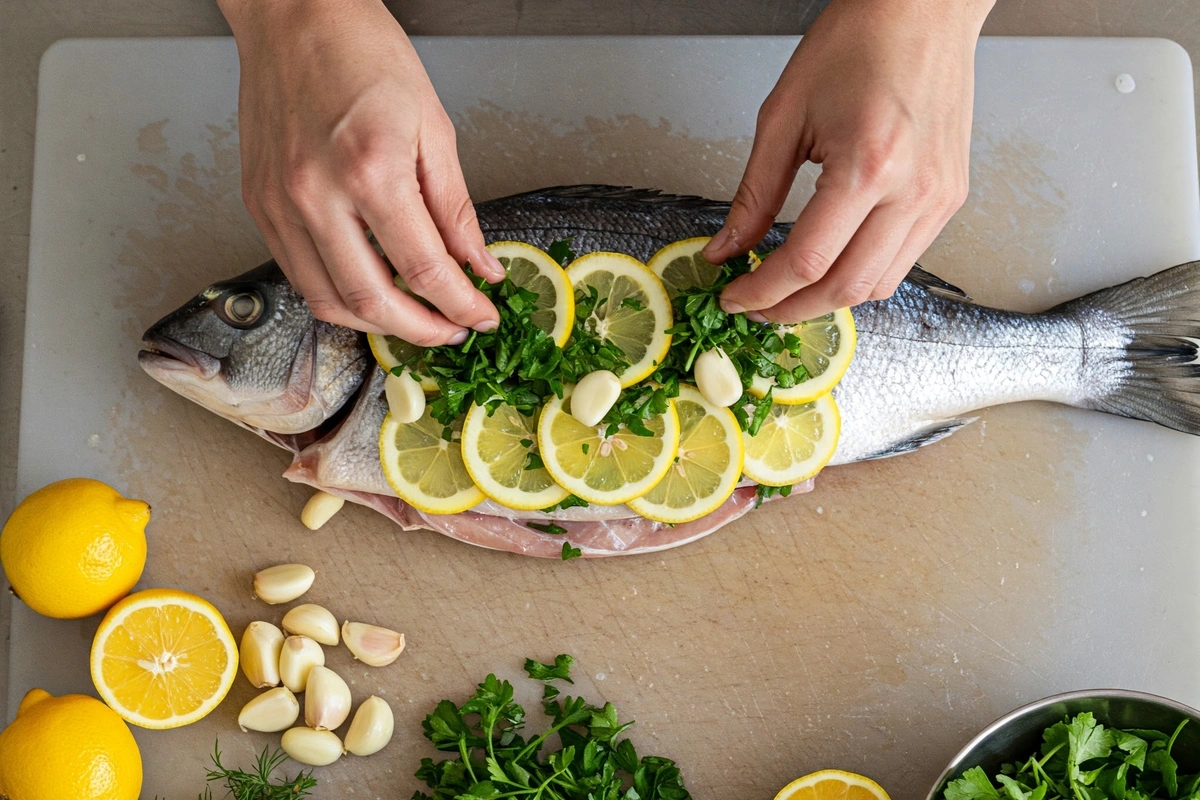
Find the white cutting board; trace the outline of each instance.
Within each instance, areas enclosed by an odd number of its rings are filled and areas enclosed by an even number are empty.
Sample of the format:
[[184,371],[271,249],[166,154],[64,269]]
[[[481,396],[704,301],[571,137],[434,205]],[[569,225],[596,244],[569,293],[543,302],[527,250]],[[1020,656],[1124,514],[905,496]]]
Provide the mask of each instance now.
[[[276,477],[285,462],[269,446],[171,397],[139,373],[134,356],[142,329],[207,283],[254,265],[265,253],[238,201],[235,50],[229,39],[68,40],[46,53],[40,78],[19,470],[21,496],[58,477],[90,474],[126,489],[156,491],[148,585],[182,585],[216,599],[238,631],[253,612],[244,584],[248,563],[317,558],[334,577],[385,564],[397,582],[351,586],[341,602],[385,603],[392,594],[413,606],[401,685],[389,686],[405,741],[386,759],[339,765],[323,773],[323,797],[358,794],[365,774],[380,797],[412,791],[420,715],[443,695],[459,698],[490,668],[513,677],[515,663],[497,663],[490,647],[543,656],[567,649],[592,661],[582,689],[609,698],[639,723],[639,745],[680,759],[696,797],[769,796],[785,779],[824,765],[875,774],[897,799],[920,796],[967,733],[1019,703],[1058,690],[1105,684],[1145,689],[1200,706],[1200,535],[1200,441],[1144,424],[1038,405],[989,411],[982,422],[922,454],[832,472],[814,495],[793,499],[785,538],[750,521],[663,557],[561,566],[477,551],[431,536],[392,536],[365,512],[349,511],[316,537],[297,535],[294,515],[304,494]],[[1030,310],[1200,256],[1200,221],[1190,63],[1180,47],[1158,40],[997,39],[979,46],[971,199],[922,262],[981,301]],[[459,131],[464,168],[477,198],[561,183],[608,181],[728,198],[736,186],[758,106],[796,43],[790,38],[425,39],[417,46]],[[85,654],[96,621],[52,623],[16,603],[12,619],[9,709],[34,684],[55,692],[89,691]],[[524,617],[498,641],[441,639],[479,615],[453,614],[408,588],[424,581],[469,583],[476,574],[542,598],[558,590],[575,598],[569,625]],[[239,739],[230,720],[248,694],[240,682],[229,704],[199,726],[167,734],[137,733],[148,761],[145,795],[193,796],[214,734],[239,763],[267,739]],[[627,614],[619,635],[587,611],[621,606]],[[166,415],[179,439],[153,440]],[[1114,87],[1123,72],[1137,85],[1127,94]],[[790,208],[811,190],[807,170]],[[802,601],[804,584],[830,587]],[[641,634],[638,620],[666,622]]]

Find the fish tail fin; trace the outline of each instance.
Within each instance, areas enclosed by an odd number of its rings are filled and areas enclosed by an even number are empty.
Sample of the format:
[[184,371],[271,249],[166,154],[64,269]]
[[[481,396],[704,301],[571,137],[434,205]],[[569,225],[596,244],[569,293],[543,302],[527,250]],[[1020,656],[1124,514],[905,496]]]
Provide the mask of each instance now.
[[1113,414],[1150,421],[1194,435],[1200,435],[1200,330],[1200,261],[1194,261],[1079,298],[1059,308],[1079,321],[1084,331],[1084,384],[1093,387],[1078,405]]

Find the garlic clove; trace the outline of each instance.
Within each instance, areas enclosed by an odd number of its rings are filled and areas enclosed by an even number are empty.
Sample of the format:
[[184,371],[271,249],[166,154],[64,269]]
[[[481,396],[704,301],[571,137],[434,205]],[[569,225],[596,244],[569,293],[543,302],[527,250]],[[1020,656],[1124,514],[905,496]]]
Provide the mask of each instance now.
[[240,664],[245,675],[251,684],[257,688],[277,687],[280,682],[279,667],[280,655],[284,641],[284,633],[273,624],[263,621],[254,621],[247,626],[241,639],[239,650]]
[[702,353],[696,358],[693,369],[696,386],[707,401],[719,407],[730,407],[742,396],[744,388],[736,367],[720,347]]
[[590,427],[598,424],[618,400],[621,390],[620,379],[610,370],[596,370],[582,377],[576,384],[571,396],[570,404],[571,414],[582,424]]
[[339,642],[339,629],[334,615],[323,607],[313,604],[303,604],[293,608],[286,613],[282,621],[283,630],[289,634],[306,636],[323,645],[336,646]]
[[345,681],[331,670],[323,666],[314,666],[309,674],[305,689],[305,723],[308,727],[318,730],[332,730],[344,723],[351,709],[351,693]]
[[306,636],[290,636],[285,640],[280,654],[279,669],[280,677],[285,687],[294,693],[304,692],[312,667],[325,665],[324,651],[318,643]]
[[282,564],[262,570],[255,574],[253,581],[254,596],[269,604],[277,604],[291,602],[305,593],[311,586],[315,577],[315,571],[303,564]]
[[238,717],[238,724],[242,731],[276,732],[286,730],[295,723],[299,715],[299,702],[293,693],[285,687],[279,687],[263,693],[249,701],[242,709]]
[[392,664],[399,656],[405,648],[405,638],[403,634],[381,627],[362,623],[346,621],[341,630],[343,641],[356,659],[370,666],[379,667]]
[[397,423],[414,423],[423,416],[426,405],[426,398],[420,383],[409,369],[405,368],[399,377],[389,372],[385,378],[384,385],[385,395],[390,414]]
[[345,499],[323,491],[317,491],[307,502],[301,512],[300,518],[302,523],[309,529],[314,531],[320,528],[342,509],[345,503]]
[[304,727],[295,727],[285,731],[282,736],[281,747],[288,756],[299,763],[311,766],[326,766],[338,760],[344,752],[341,741],[335,734],[327,730],[315,730]]
[[392,737],[394,728],[394,717],[390,706],[381,697],[373,696],[362,703],[356,711],[345,738],[344,746],[347,752],[360,756],[367,756],[376,753],[389,743]]

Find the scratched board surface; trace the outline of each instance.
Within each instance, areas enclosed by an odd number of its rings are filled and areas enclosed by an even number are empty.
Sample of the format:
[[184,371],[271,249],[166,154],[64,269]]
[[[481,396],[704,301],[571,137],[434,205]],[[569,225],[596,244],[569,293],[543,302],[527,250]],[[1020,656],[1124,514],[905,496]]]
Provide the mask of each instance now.
[[[828,470],[811,494],[776,503],[693,545],[651,556],[563,564],[474,549],[431,533],[403,533],[365,508],[349,508],[316,534],[296,521],[308,490],[281,480],[286,454],[161,388],[141,373],[134,358],[142,329],[208,283],[251,267],[268,255],[239,202],[235,51],[230,40],[72,40],[50,50],[41,72],[20,462],[20,492],[75,473],[101,478],[154,504],[145,586],[185,587],[215,601],[238,635],[249,620],[282,616],[251,598],[249,575],[272,562],[299,561],[320,567],[310,599],[348,617],[406,631],[410,647],[394,666],[374,671],[332,651],[328,663],[348,678],[356,701],[378,693],[397,711],[397,739],[382,754],[321,769],[318,797],[407,797],[417,785],[411,773],[431,749],[419,733],[422,716],[442,697],[462,700],[488,671],[516,680],[524,657],[577,656],[577,690],[638,720],[632,736],[640,750],[676,758],[697,798],[768,797],[792,777],[829,765],[869,773],[899,799],[921,796],[969,733],[1016,705],[1056,691],[1105,685],[1138,688],[1200,705],[1200,616],[1196,580],[1198,442],[1149,425],[1039,404],[994,409],[948,441],[901,458]],[[984,302],[1032,311],[1124,279],[1200,256],[1190,65],[1180,49],[1150,40],[992,40],[979,48],[971,197],[922,262]],[[607,182],[729,198],[749,148],[756,109],[794,45],[790,39],[449,39],[417,43],[456,126],[466,175],[477,199],[559,183]],[[147,762],[145,796],[193,797],[217,735],[229,762],[243,764],[273,736],[238,733],[234,717],[253,691],[240,677],[225,705],[201,723],[169,733],[137,732]],[[10,712],[28,687],[87,692],[86,651],[97,621],[50,622],[17,604],[13,614]],[[815,171],[803,171],[789,213],[810,193]],[[1115,90],[1121,72],[1134,77],[1134,92]]]

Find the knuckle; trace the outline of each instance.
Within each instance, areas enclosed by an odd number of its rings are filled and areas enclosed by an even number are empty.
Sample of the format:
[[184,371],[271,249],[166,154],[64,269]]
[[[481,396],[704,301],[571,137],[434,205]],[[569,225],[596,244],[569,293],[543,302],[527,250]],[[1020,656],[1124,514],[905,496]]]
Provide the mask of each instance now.
[[435,291],[447,282],[447,274],[441,263],[431,258],[425,258],[413,263],[404,273],[404,279],[410,289],[422,296],[427,296],[427,293]]
[[899,169],[899,159],[894,139],[883,139],[866,142],[861,148],[858,157],[858,172],[860,181],[864,187],[877,189],[885,187],[894,179]]
[[369,322],[378,322],[384,314],[389,305],[388,300],[382,292],[372,286],[349,291],[343,298],[348,309],[358,318]]
[[871,299],[873,294],[876,290],[876,285],[864,278],[856,278],[838,287],[833,293],[833,298],[838,307],[854,306]]
[[898,285],[889,284],[881,284],[875,287],[871,292],[867,300],[874,301],[886,300],[893,295]]
[[831,266],[832,260],[819,250],[803,249],[792,254],[787,262],[788,268],[794,277],[807,284],[814,283],[822,278]]
[[463,195],[461,198],[455,201],[455,207],[451,213],[450,218],[455,229],[462,231],[472,231],[478,227],[478,220],[474,204],[470,200],[469,196]]
[[282,185],[283,193],[299,208],[307,207],[319,196],[318,181],[318,171],[312,162],[305,160],[294,160],[286,164],[282,176]]
[[343,318],[340,306],[331,300],[323,298],[312,298],[306,300],[308,306],[313,316],[317,319],[321,321],[333,324],[339,323]]

